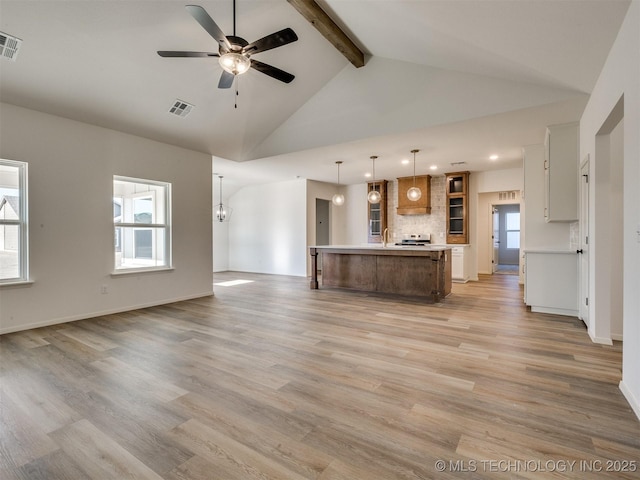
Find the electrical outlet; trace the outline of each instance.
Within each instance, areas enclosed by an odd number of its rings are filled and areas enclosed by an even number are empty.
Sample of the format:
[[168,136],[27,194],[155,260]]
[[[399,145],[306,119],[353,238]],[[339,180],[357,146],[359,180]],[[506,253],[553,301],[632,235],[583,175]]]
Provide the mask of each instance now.
[[637,234],[637,242],[640,243],[640,224],[639,225],[638,223],[636,232]]
[[106,285],[102,285],[100,289],[100,293],[103,294],[108,294],[108,286]]

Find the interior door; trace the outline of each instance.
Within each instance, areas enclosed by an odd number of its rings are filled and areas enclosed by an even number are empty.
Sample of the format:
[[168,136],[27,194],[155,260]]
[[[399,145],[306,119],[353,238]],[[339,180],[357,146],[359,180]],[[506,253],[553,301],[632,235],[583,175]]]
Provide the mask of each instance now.
[[493,247],[492,260],[492,272],[495,273],[497,269],[499,264],[500,232],[500,218],[498,209],[492,206],[492,243]]
[[578,264],[580,284],[578,303],[578,308],[580,317],[588,328],[589,326],[589,309],[588,305],[589,287],[589,245],[588,241],[589,231],[589,159],[588,155],[581,167],[580,200],[580,214],[579,231],[580,236],[578,252],[581,252]]
[[[329,229],[330,221],[329,212],[330,208],[328,200],[320,199],[316,199],[316,245],[330,245],[330,233]],[[322,255],[318,255],[318,270],[322,271]]]

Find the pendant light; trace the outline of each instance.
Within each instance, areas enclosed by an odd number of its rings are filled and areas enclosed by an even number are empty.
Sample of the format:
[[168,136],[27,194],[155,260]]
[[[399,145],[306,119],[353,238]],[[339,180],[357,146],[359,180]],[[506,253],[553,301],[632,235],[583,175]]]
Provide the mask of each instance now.
[[217,206],[215,216],[216,214],[216,219],[220,222],[224,222],[227,216],[227,212],[222,202],[222,182],[223,176],[219,174],[220,185],[220,189],[219,187],[220,192],[219,199],[220,197],[220,202]]
[[381,196],[380,191],[376,190],[375,175],[375,159],[379,158],[376,156],[371,156],[372,164],[372,173],[373,185],[372,189],[368,194],[368,199],[369,203],[374,204],[378,204],[381,200]]
[[[344,195],[340,193],[337,193],[333,195],[332,199],[332,203],[337,206],[341,206],[344,204],[345,200]],[[338,188],[340,185],[340,165],[344,162],[340,161],[336,161],[337,169],[337,182]]]
[[416,175],[415,171],[416,161],[415,154],[420,151],[417,149],[415,149],[410,152],[413,153],[413,186],[407,190],[407,195],[408,199],[412,201],[418,201],[421,197],[422,193],[419,187],[416,187]]

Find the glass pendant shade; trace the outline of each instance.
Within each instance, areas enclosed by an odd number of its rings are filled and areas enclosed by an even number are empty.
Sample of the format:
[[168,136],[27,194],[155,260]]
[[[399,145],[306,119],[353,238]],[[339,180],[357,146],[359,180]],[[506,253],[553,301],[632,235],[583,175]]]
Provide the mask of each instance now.
[[411,201],[416,201],[420,199],[422,195],[420,188],[416,187],[416,182],[415,167],[416,163],[415,154],[420,151],[415,149],[410,152],[413,153],[413,186],[407,190],[407,198]]
[[368,194],[367,198],[369,203],[374,204],[380,203],[381,199],[381,193],[375,189],[376,184],[375,179],[375,160],[378,156],[371,156],[372,164],[372,174],[373,188]]
[[408,199],[412,201],[416,201],[420,199],[422,195],[420,188],[414,186],[409,189],[408,188],[407,195]]
[[368,193],[368,199],[369,203],[374,204],[378,204],[381,200],[381,193],[375,190],[373,190]]
[[239,53],[230,52],[224,54],[220,56],[219,61],[220,66],[227,72],[236,75],[242,74],[246,72],[251,66],[251,62],[249,58]]
[[344,195],[340,194],[334,194],[332,198],[332,203],[337,206],[341,206],[345,203],[345,199]]
[[227,214],[222,204],[219,204],[216,210],[216,218],[219,222],[223,222],[226,218]]

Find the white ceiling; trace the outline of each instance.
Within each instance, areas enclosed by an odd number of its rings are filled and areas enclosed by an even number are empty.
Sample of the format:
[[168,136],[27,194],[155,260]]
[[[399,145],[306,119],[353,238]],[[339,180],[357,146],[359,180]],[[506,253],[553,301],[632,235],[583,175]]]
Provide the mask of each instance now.
[[[252,41],[286,27],[294,28],[300,41],[255,56],[297,76],[288,86],[253,70],[239,78],[238,109],[234,108],[234,90],[216,89],[220,71],[216,59],[160,58],[156,50],[216,51],[216,43],[187,12],[182,1],[112,1],[0,0],[0,31],[24,40],[16,63],[0,59],[0,97],[1,101],[178,145],[215,156],[214,169],[225,176],[229,187],[299,177],[331,182],[336,180],[335,160],[342,160],[341,183],[360,183],[371,166],[369,155],[379,155],[375,176],[389,178],[411,174],[411,167],[399,165],[414,147],[422,150],[417,156],[418,173],[432,173],[427,167],[437,164],[441,173],[452,169],[450,162],[466,161],[464,168],[473,171],[519,166],[521,146],[542,141],[546,125],[578,120],[628,8],[629,0],[317,0],[320,4],[368,55],[367,65],[357,70],[284,0],[237,0],[237,34]],[[232,0],[198,0],[227,35],[232,35]],[[177,97],[196,106],[187,118],[179,118],[166,113]],[[487,159],[493,152],[501,157],[495,163]]]

